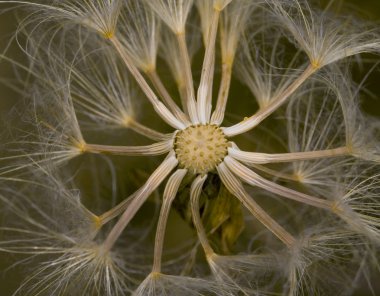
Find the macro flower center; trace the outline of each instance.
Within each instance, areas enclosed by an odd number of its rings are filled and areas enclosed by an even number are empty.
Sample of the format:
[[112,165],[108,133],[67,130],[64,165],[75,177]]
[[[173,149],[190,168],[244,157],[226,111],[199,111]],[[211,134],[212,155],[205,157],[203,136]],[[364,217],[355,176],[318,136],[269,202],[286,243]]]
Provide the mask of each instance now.
[[215,169],[217,165],[221,163],[227,154],[228,142],[225,135],[218,126],[206,124],[207,125],[196,125],[190,126],[183,130],[177,133],[175,141],[175,152],[180,165],[181,166],[197,174],[204,174]]

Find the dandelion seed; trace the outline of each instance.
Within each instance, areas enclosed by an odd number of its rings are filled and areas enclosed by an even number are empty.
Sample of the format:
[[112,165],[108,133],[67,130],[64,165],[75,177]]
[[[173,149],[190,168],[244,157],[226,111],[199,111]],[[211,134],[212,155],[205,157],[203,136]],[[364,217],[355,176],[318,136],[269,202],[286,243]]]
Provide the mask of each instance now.
[[297,43],[309,56],[311,65],[316,68],[319,68],[355,54],[366,52],[375,52],[379,50],[379,41],[377,33],[373,30],[368,28],[362,23],[355,22],[354,18],[348,19],[336,20],[337,16],[330,17],[329,11],[317,12],[312,10],[309,4],[305,1],[297,1],[283,2],[275,1],[269,1],[276,18],[281,25],[285,27]]

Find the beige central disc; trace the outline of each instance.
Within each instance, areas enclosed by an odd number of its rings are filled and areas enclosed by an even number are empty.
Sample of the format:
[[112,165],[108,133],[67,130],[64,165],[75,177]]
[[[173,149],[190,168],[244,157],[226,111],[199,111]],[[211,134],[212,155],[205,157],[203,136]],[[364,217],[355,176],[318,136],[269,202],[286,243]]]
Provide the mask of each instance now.
[[180,165],[196,174],[204,174],[214,170],[219,163],[221,163],[224,158],[227,154],[228,142],[222,130],[217,125],[193,125],[177,133],[175,141],[175,152]]

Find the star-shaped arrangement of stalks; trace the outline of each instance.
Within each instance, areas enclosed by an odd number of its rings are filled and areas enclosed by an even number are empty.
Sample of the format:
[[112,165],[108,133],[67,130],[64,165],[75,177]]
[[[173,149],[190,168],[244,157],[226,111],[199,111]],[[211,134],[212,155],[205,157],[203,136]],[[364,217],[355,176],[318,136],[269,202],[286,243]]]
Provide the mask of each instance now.
[[[59,256],[37,267],[16,292],[25,295],[160,295],[263,295],[267,293],[281,293],[288,295],[313,295],[328,286],[328,278],[352,290],[351,274],[366,274],[362,268],[375,258],[380,239],[379,188],[379,144],[377,126],[361,114],[357,102],[360,88],[351,81],[348,61],[352,55],[380,52],[380,34],[353,19],[341,18],[328,10],[320,11],[309,6],[308,1],[190,0],[106,0],[9,2],[20,4],[28,13],[20,23],[18,36],[25,32],[26,42],[23,48],[30,59],[30,65],[22,67],[29,75],[39,139],[23,143],[38,151],[4,157],[2,161],[18,161],[2,166],[1,175],[4,183],[26,184],[24,189],[4,189],[0,196],[7,213],[17,214],[30,228],[4,226],[3,232],[20,238],[0,241],[0,251]],[[99,215],[90,212],[80,201],[74,191],[65,189],[66,183],[48,175],[67,162],[84,154],[136,156],[166,156],[141,187],[118,205]],[[147,276],[140,282],[134,278],[137,269],[118,252],[118,243],[143,205],[160,187],[164,187],[154,241],[153,264]],[[163,271],[164,240],[170,211],[180,193],[182,206],[188,206],[190,224],[196,234],[190,271],[172,275]],[[86,119],[106,130],[110,126],[128,128],[155,143],[142,146],[99,145],[88,141]],[[252,219],[263,225],[264,240],[251,234],[248,244],[261,246],[234,254],[234,244],[241,245],[242,233]],[[240,106],[257,106],[257,110],[246,110],[250,115],[235,123],[225,119],[227,106],[236,111]],[[212,189],[226,198],[224,206],[217,210],[206,195]],[[32,169],[38,170],[39,182],[8,175]],[[134,107],[147,99],[156,113],[141,111],[139,117]],[[169,134],[154,129],[158,117],[173,129]],[[272,147],[267,138],[280,138],[284,148]],[[224,219],[212,228],[204,226],[223,215]],[[244,89],[242,97],[230,88],[235,84]],[[247,134],[249,141],[240,145],[237,136]],[[28,186],[39,187],[38,200]],[[170,74],[176,91],[166,85]],[[195,55],[202,61],[199,68],[192,61]],[[132,258],[145,245],[125,255]],[[195,255],[201,248],[204,252],[201,260]],[[272,209],[260,204],[263,199]]]

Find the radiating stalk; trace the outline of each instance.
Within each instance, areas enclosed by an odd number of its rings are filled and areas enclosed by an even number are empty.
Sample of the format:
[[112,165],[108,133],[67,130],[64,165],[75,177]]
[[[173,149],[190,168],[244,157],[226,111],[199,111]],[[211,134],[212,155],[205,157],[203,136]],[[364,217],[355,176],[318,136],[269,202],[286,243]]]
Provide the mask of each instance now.
[[313,160],[323,158],[327,158],[341,156],[349,155],[349,149],[346,147],[338,147],[340,148],[322,150],[312,151],[299,152],[285,153],[272,154],[242,151],[237,149],[231,148],[228,149],[228,153],[233,158],[248,164],[263,164],[272,163],[289,162],[307,160]]
[[207,178],[207,175],[200,175],[193,181],[190,192],[191,209],[193,221],[195,227],[197,231],[198,238],[203,248],[207,257],[215,253],[214,252],[210,244],[209,244],[205,230],[203,226],[199,211],[200,211],[199,200],[203,184]]
[[98,217],[100,224],[103,225],[107,224],[107,223],[121,214],[127,209],[134,198],[136,196],[137,192],[135,192],[123,201],[113,208],[104,213]]
[[127,127],[131,129],[137,133],[146,137],[153,140],[159,141],[168,140],[173,137],[173,134],[164,134],[160,132],[154,130],[138,122],[132,118],[130,118],[127,123]]
[[202,124],[206,124],[209,120],[209,112],[211,109],[211,102],[212,92],[211,90],[214,73],[215,48],[215,44],[220,14],[219,10],[214,9],[211,24],[209,30],[208,37],[208,41],[206,45],[205,53],[202,70],[201,78],[199,88],[198,87],[197,105],[199,120]]
[[150,195],[162,182],[178,164],[178,162],[174,154],[175,153],[170,153],[166,159],[162,163],[151,175],[144,185],[136,192],[136,195],[133,200],[124,212],[119,220],[112,229],[103,243],[103,252],[109,252],[125,228],[129,223]]
[[227,63],[223,63],[222,68],[222,75],[221,82],[218,95],[216,107],[212,115],[211,119],[211,123],[218,125],[219,125],[223,122],[230,88],[232,75],[232,65]]
[[235,160],[229,156],[227,156],[224,161],[230,170],[237,176],[250,185],[259,187],[264,189],[270,192],[287,198],[293,200],[312,206],[323,209],[332,210],[333,206],[332,202],[293,190],[270,181],[265,179],[254,172],[242,164]]
[[152,70],[154,71],[150,71],[146,72],[146,74],[165,103],[177,118],[178,118],[187,125],[190,125],[189,119],[188,119],[187,115],[183,113],[181,109],[179,108],[170,95],[159,76],[158,75],[156,70]]
[[260,171],[264,173],[272,176],[278,178],[290,181],[299,181],[299,177],[298,177],[293,174],[289,174],[285,173],[275,170],[269,168],[265,166],[257,164],[249,164],[249,166]]
[[173,147],[173,139],[164,141],[144,146],[115,146],[105,145],[89,144],[85,144],[83,148],[84,152],[93,153],[98,154],[96,153],[116,155],[139,156],[161,155],[170,151]]
[[187,111],[191,120],[193,124],[199,123],[196,105],[193,80],[191,66],[190,57],[187,46],[186,41],[186,37],[184,32],[176,34],[180,52],[180,57],[182,61],[184,69],[185,79],[186,97],[186,101]]
[[311,65],[309,65],[296,80],[295,80],[281,93],[271,100],[272,102],[266,108],[260,109],[257,113],[250,117],[232,126],[223,128],[223,130],[226,136],[230,137],[238,135],[248,131],[255,127],[275,111],[283,104],[284,104],[289,97],[318,69]]
[[166,228],[168,218],[171,205],[178,191],[178,189],[183,179],[187,172],[187,170],[183,169],[179,169],[170,177],[166,185],[165,190],[163,195],[163,199],[158,222],[157,227],[155,239],[154,260],[152,271],[152,273],[160,273],[161,271],[162,256],[163,246]]
[[184,129],[186,126],[184,122],[174,116],[166,106],[161,102],[159,100],[142,75],[132,61],[124,49],[122,45],[115,35],[109,39],[111,43],[119,54],[128,69],[137,82],[144,93],[153,106],[158,115],[166,122],[170,125],[176,129]]
[[295,238],[280,225],[261,208],[249,195],[245,190],[243,186],[240,181],[236,178],[223,162],[217,167],[218,173],[223,183],[230,192],[239,199],[242,203],[251,213],[255,218],[259,221],[288,247],[291,248],[295,242]]
[[180,97],[182,107],[185,113],[185,114],[189,114],[188,110],[187,99],[187,94],[186,85],[184,83],[178,82],[180,83],[177,83],[178,90]]

